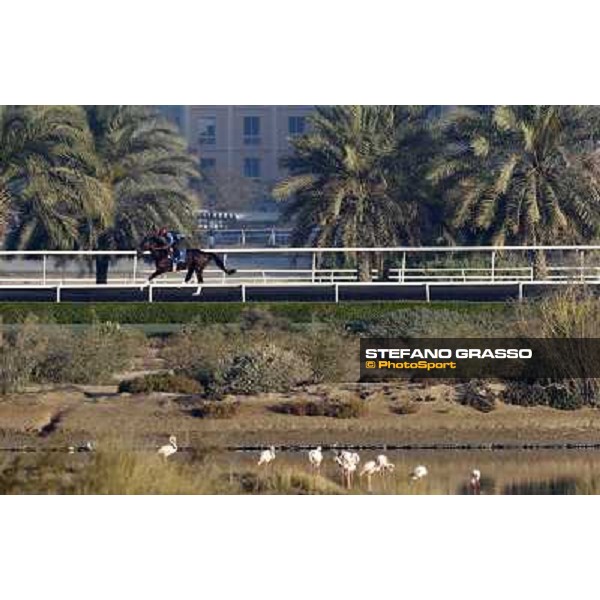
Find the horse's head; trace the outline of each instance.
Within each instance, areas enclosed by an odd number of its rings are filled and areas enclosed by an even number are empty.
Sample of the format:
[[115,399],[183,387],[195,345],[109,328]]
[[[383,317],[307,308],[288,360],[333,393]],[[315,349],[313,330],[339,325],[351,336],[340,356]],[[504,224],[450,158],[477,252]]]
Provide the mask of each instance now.
[[149,233],[142,239],[138,247],[137,251],[138,257],[143,256],[144,253],[149,251],[151,252],[157,247],[162,245],[156,234],[152,233]]
[[168,256],[168,245],[166,240],[156,233],[150,233],[142,239],[137,250],[138,257],[143,257],[144,253],[150,252],[155,260]]

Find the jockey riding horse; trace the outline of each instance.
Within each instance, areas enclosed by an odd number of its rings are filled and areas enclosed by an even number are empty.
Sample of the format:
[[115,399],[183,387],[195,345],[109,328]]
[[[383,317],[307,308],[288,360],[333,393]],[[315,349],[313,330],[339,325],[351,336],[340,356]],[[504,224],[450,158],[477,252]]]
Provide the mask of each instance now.
[[186,284],[190,281],[195,273],[199,284],[203,283],[203,271],[212,260],[216,266],[228,275],[234,274],[236,269],[228,269],[218,255],[212,252],[206,252],[199,249],[186,249],[184,259],[180,261],[181,251],[177,246],[178,240],[175,235],[171,234],[164,227],[156,232],[148,234],[142,241],[138,250],[138,256],[143,256],[144,252],[149,251],[155,263],[156,269],[154,273],[150,275],[148,281],[171,271],[187,271],[185,279]]

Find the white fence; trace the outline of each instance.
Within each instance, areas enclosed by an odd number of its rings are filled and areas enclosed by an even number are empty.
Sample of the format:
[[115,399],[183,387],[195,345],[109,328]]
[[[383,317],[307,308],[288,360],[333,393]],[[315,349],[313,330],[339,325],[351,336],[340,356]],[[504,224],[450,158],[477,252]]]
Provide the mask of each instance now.
[[[270,285],[356,282],[359,278],[357,268],[331,266],[337,261],[343,265],[342,256],[354,260],[358,254],[374,254],[378,259],[385,258],[386,268],[381,272],[374,268],[371,272],[372,281],[402,284],[433,283],[512,283],[531,282],[546,283],[574,281],[600,283],[600,246],[578,246],[436,247],[350,248],[234,248],[214,250],[231,266],[238,270],[234,276],[228,277],[211,265],[205,272],[206,285],[229,285],[239,283]],[[0,286],[31,285],[95,285],[94,257],[108,255],[114,259],[109,272],[108,285],[142,284],[153,270],[153,264],[139,258],[135,251],[0,251]],[[169,285],[182,282],[183,273],[168,274],[155,281],[154,285]],[[546,268],[536,275],[532,257],[541,251],[545,254]]]
[[[232,248],[215,250],[236,273],[229,277],[213,266],[205,270],[203,288],[223,288],[217,293],[243,301],[256,298],[256,294],[265,289],[286,299],[294,286],[302,290],[303,297],[318,294],[336,302],[360,294],[374,300],[391,296],[411,295],[430,301],[449,288],[461,293],[483,288],[492,294],[510,286],[512,296],[522,299],[529,288],[576,284],[600,285],[600,246],[587,246],[487,247],[306,248]],[[165,274],[147,286],[147,279],[154,269],[149,256],[141,257],[134,251],[0,251],[0,299],[40,297],[58,302],[83,293],[87,300],[101,298],[104,290],[126,300],[158,301],[174,294],[187,299],[201,292],[196,283],[183,284],[184,272]],[[360,281],[357,267],[339,265],[356,264],[363,254],[374,254],[372,264],[385,264],[385,271],[372,268],[370,281]],[[112,259],[107,284],[97,285],[94,270],[94,258],[108,255]],[[541,252],[545,257],[545,269],[534,268],[535,259]]]

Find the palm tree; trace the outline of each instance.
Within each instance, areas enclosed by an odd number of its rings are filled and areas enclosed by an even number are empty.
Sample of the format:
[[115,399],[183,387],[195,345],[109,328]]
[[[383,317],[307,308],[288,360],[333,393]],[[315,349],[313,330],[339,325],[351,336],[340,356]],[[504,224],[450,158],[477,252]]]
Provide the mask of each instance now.
[[[0,118],[0,223],[8,205],[11,219],[6,245],[11,248],[30,249],[132,249],[148,230],[161,224],[188,232],[194,225],[197,200],[192,185],[198,174],[194,161],[187,151],[186,144],[174,128],[149,107],[133,106],[93,106],[89,107],[26,107],[5,109]],[[106,256],[96,259],[97,282],[106,282],[110,258]]]
[[[199,175],[195,161],[188,152],[185,140],[181,137],[175,127],[161,117],[151,108],[140,106],[91,106],[86,108],[90,131],[93,137],[96,160],[96,176],[110,197],[114,218],[107,226],[97,225],[98,248],[106,250],[119,249],[129,249],[136,246],[145,233],[159,225],[163,225],[189,232],[194,228],[198,201],[193,186]],[[109,261],[105,257],[97,259],[96,272],[98,282],[106,282]]]
[[[407,113],[403,113],[393,106],[319,106],[311,120],[310,133],[292,140],[292,154],[283,161],[283,166],[289,170],[289,176],[275,186],[274,194],[277,199],[290,199],[284,209],[284,214],[295,219],[294,242],[319,246],[372,247],[398,244],[410,238],[417,215],[417,199],[410,195],[409,180],[398,166],[399,144],[402,119],[407,120]],[[370,278],[370,255],[359,256],[359,270],[361,279]]]
[[[600,219],[600,181],[590,170],[586,158],[594,145],[589,124],[597,121],[598,116],[594,108],[547,106],[519,106],[463,107],[451,116],[445,128],[446,145],[430,174],[430,180],[442,189],[451,206],[450,223],[463,239],[500,245],[512,243],[536,245],[563,242],[577,243],[596,236]],[[543,253],[535,253],[539,268],[545,267]]]
[[62,106],[31,106],[5,107],[0,110],[0,234],[6,231],[6,245],[10,248],[47,249],[73,249],[79,247],[91,229],[86,228],[82,215],[104,226],[112,217],[104,189],[94,176],[93,157],[89,151],[91,141],[84,112],[81,108]]

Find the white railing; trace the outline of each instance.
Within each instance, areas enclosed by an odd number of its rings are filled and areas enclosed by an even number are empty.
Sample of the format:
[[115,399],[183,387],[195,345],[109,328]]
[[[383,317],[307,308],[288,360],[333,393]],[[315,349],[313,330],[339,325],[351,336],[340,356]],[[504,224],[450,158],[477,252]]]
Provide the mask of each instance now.
[[[357,268],[329,268],[321,266],[334,256],[368,253],[387,256],[388,266],[384,275],[373,269],[371,273],[373,282],[400,285],[431,284],[516,284],[531,282],[545,284],[574,281],[600,284],[600,245],[583,246],[427,247],[332,248],[231,248],[214,250],[238,271],[234,276],[227,277],[212,266],[205,271],[205,285],[249,284],[260,285],[347,283],[359,281]],[[110,256],[117,260],[109,270],[108,285],[141,285],[153,270],[151,265],[139,259],[136,251],[0,251],[0,287],[29,286],[96,286],[91,259],[99,256]],[[532,261],[533,252],[546,252],[547,267],[542,276],[536,276]],[[179,285],[183,277],[183,272],[163,275],[154,285]],[[431,264],[434,259],[439,264]]]
[[291,241],[292,230],[271,228],[255,229],[248,228],[236,229],[216,229],[208,226],[200,227],[200,231],[207,236],[207,240],[211,247],[219,247],[220,244],[228,243],[234,245],[244,247],[254,245],[254,247],[264,244],[271,247],[281,246],[285,246]]

